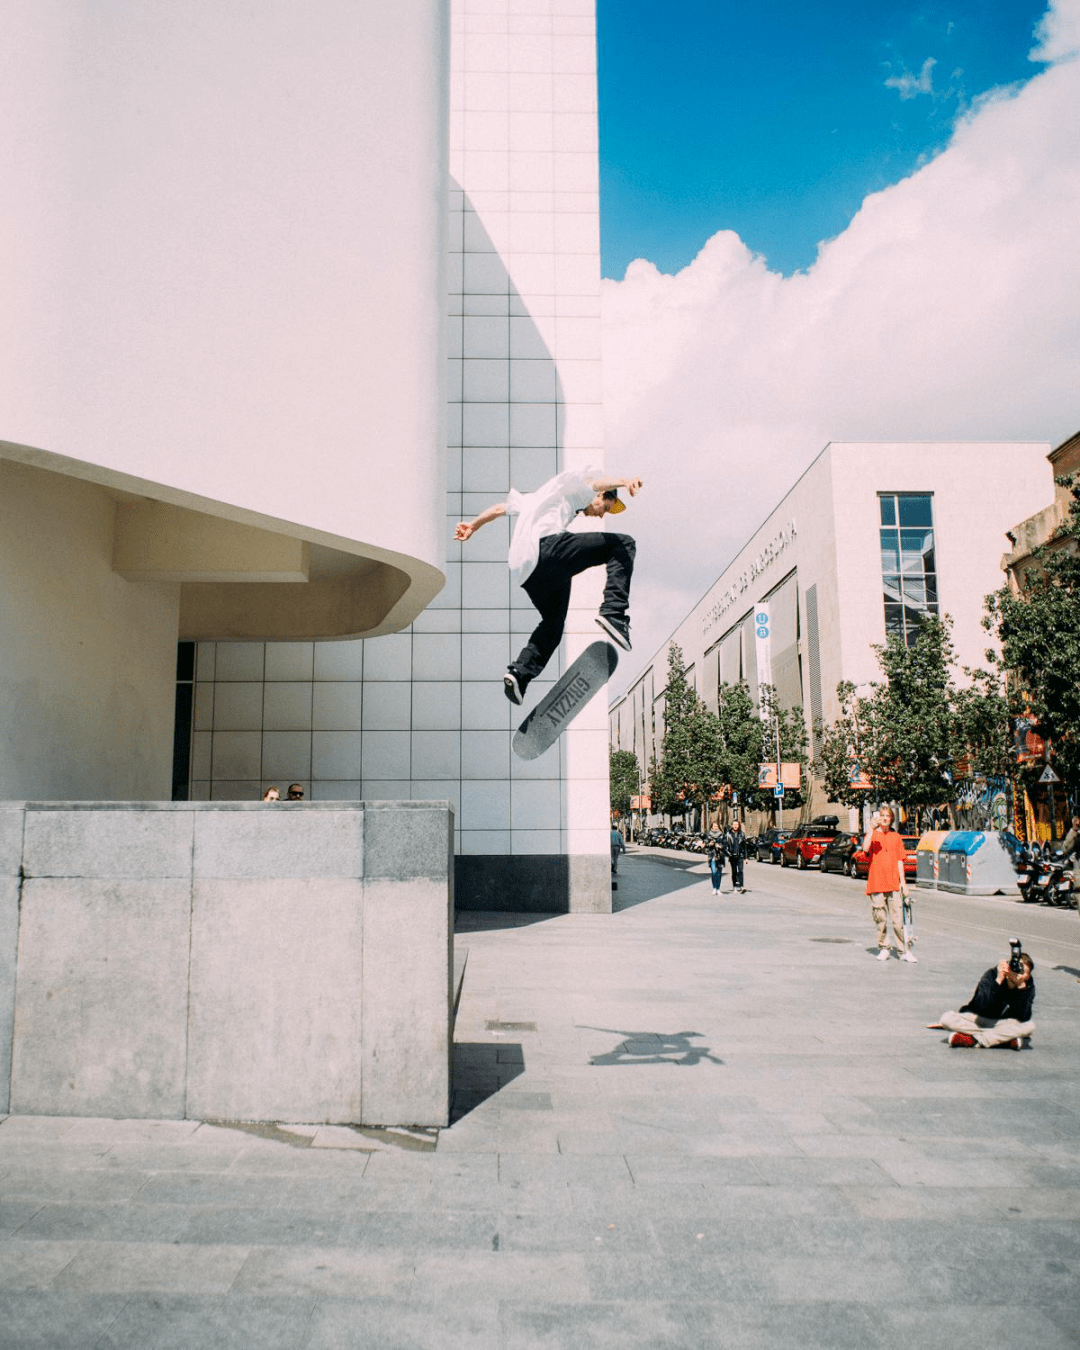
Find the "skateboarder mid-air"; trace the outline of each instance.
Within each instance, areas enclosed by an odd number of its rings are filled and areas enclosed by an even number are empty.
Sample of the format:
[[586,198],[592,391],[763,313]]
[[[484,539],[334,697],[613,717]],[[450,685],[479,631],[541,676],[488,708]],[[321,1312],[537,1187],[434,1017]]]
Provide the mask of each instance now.
[[508,557],[512,580],[523,588],[540,614],[540,622],[504,676],[504,690],[511,702],[521,705],[527,685],[543,670],[561,641],[570,599],[572,577],[592,567],[606,566],[607,582],[596,623],[624,650],[630,650],[628,600],[636,543],[627,535],[605,531],[571,532],[566,528],[578,513],[594,518],[625,511],[625,504],[617,495],[622,486],[634,497],[642,486],[642,479],[608,477],[593,469],[561,472],[530,494],[511,490],[506,500],[488,507],[469,522],[458,523],[454,539],[466,542],[479,527],[505,514],[517,515]]

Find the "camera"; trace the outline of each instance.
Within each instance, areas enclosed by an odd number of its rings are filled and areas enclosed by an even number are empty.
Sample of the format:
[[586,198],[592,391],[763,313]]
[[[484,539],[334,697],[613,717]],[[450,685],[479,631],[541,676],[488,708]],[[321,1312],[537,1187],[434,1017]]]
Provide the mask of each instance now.
[[1022,973],[1023,968],[1023,964],[1021,960],[1022,948],[1022,943],[1020,939],[1016,938],[1010,940],[1010,944],[1011,954],[1009,964],[1009,968],[1013,973],[1018,974]]

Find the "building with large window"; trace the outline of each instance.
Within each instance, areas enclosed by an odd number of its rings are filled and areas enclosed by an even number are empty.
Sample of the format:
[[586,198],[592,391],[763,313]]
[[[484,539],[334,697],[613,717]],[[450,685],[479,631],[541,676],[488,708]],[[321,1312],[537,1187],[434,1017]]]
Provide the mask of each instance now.
[[[455,522],[562,469],[602,463],[595,13],[592,0],[324,0],[304,10],[277,0],[250,9],[198,0],[179,9],[17,0],[8,9],[0,94],[7,171],[0,254],[9,304],[0,361],[0,797],[258,799],[267,784],[300,782],[308,800],[449,799],[455,807],[459,902],[481,907],[610,909],[605,709],[598,699],[549,753],[527,764],[509,748],[517,711],[503,697],[502,672],[536,617],[509,579],[507,521],[494,522],[465,550],[451,540]],[[570,659],[595,632],[596,580],[576,583],[565,646]],[[562,668],[554,661],[530,693],[540,696]]]
[[[644,772],[661,743],[668,647],[680,646],[691,681],[706,704],[715,710],[720,684],[745,681],[756,699],[761,682],[773,684],[783,708],[802,707],[811,739],[816,718],[832,721],[840,712],[835,688],[842,679],[860,686],[881,676],[872,647],[893,633],[911,642],[921,614],[950,615],[959,663],[974,667],[983,664],[988,637],[981,626],[984,595],[1001,585],[1001,540],[1010,523],[1045,499],[1045,443],[831,443],[826,447],[746,543],[662,647],[646,660],[626,691],[609,709],[611,748],[634,751]],[[825,806],[819,788],[805,810],[810,814]]]

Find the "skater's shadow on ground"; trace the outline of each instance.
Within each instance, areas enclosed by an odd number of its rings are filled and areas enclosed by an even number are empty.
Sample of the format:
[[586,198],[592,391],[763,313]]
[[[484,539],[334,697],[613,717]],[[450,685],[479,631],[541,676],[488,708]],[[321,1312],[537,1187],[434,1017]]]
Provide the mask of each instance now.
[[502,1041],[497,1043],[484,1043],[461,1042],[454,1044],[451,1089],[451,1124],[455,1123],[493,1096],[525,1071],[523,1048],[520,1043]]
[[1053,969],[1068,973],[1080,979],[1080,969],[1075,968],[1064,965],[1058,965],[1053,967]]
[[690,1042],[703,1034],[688,1031],[668,1034],[649,1031],[627,1032],[613,1029],[584,1026],[580,1029],[605,1032],[624,1037],[622,1041],[610,1051],[590,1057],[590,1065],[597,1066],[633,1065],[668,1063],[678,1066],[693,1066],[704,1060],[720,1065],[725,1062],[713,1054],[708,1046],[693,1046]]

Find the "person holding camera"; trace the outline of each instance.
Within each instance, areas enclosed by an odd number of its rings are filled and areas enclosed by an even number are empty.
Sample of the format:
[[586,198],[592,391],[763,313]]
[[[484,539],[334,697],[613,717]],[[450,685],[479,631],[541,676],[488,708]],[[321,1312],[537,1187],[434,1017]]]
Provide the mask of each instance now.
[[887,923],[891,920],[900,959],[910,963],[918,962],[904,936],[902,901],[907,895],[905,864],[907,849],[902,837],[893,830],[894,813],[890,807],[884,806],[874,813],[862,846],[870,861],[867,881],[866,894],[870,897],[873,917],[877,928],[878,947],[877,960],[886,962],[891,956]]
[[951,1032],[947,1042],[953,1047],[986,1048],[1003,1045],[1019,1051],[1036,1028],[1032,1017],[1035,988],[1033,976],[1034,962],[1021,948],[1020,940],[1013,940],[1011,958],[1002,960],[983,974],[971,999],[960,1010],[944,1012],[937,1023],[928,1024],[931,1029],[945,1029]]

